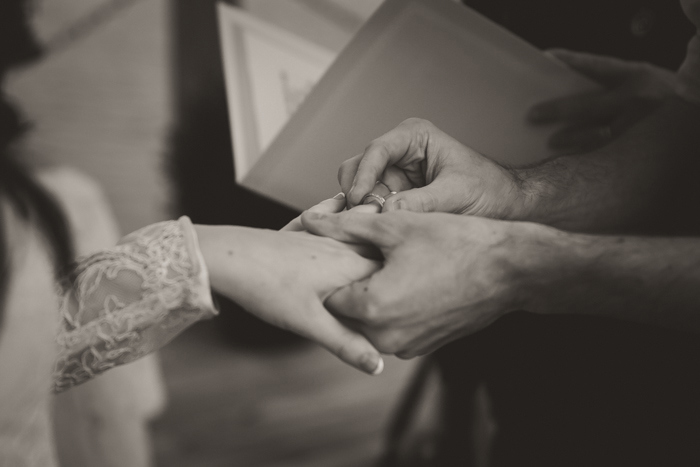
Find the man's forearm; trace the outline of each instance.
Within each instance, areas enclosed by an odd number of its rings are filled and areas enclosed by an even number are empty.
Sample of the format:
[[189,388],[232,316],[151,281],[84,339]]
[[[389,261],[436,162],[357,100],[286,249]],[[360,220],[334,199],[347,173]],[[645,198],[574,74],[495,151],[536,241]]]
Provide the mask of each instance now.
[[687,203],[691,205],[697,180],[700,155],[700,109],[679,99],[674,99],[666,102],[654,112],[622,136],[605,147],[588,154],[561,157],[538,166],[513,170],[526,197],[521,219],[544,223],[568,230],[594,232],[633,232],[662,231],[657,226],[664,220],[671,220],[669,209]]
[[536,265],[527,271],[524,294],[528,297],[523,306],[530,311],[546,314],[564,313],[596,315],[700,332],[700,239],[605,236],[566,233],[549,229],[546,238],[538,238],[539,249],[531,249],[531,261],[523,264]]

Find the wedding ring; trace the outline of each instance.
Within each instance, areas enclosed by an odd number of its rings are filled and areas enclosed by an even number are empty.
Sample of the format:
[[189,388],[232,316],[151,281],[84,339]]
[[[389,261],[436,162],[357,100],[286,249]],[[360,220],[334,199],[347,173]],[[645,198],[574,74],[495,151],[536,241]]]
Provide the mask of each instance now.
[[390,191],[388,194],[384,195],[385,201],[389,199],[392,196],[396,195],[398,193],[395,191]]
[[371,203],[375,201],[382,207],[383,207],[386,201],[384,197],[381,196],[374,193],[369,193],[363,197],[361,204],[366,204]]

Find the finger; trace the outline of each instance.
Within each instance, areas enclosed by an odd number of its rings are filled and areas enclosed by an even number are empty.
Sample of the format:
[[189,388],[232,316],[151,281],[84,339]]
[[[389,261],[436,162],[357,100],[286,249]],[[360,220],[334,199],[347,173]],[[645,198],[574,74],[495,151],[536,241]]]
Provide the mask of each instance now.
[[[383,179],[377,182],[371,192],[362,198],[362,204],[351,208],[354,212],[373,212],[380,213],[387,199],[396,194]],[[393,184],[398,185],[398,182]]]
[[[345,195],[341,192],[332,198],[323,201],[309,208],[308,211],[326,213],[336,213],[342,211],[345,207]],[[305,230],[301,221],[301,216],[298,216],[283,227],[280,231],[301,231]]]
[[376,183],[392,160],[390,149],[384,143],[375,141],[368,147],[359,163],[350,189],[347,194],[347,206],[351,208],[362,203],[363,198],[373,189]]
[[344,213],[334,214],[327,214],[308,212],[302,213],[302,222],[306,230],[316,235],[328,237],[347,243],[370,243],[383,250],[393,245],[396,241],[400,227],[395,220],[385,215],[363,213],[357,212],[353,209]]
[[360,161],[350,190],[347,194],[349,208],[361,203],[362,198],[369,193],[389,165],[395,164],[410,155],[411,159],[420,160],[424,157],[422,153],[422,148],[428,139],[427,135],[432,128],[429,122],[418,119],[409,119],[387,133],[376,139],[366,148]]
[[382,253],[378,248],[373,245],[364,243],[346,243],[347,248],[351,250],[360,256],[367,259],[379,262],[383,261],[384,257]]
[[384,365],[380,354],[364,336],[346,327],[328,312],[319,301],[314,301],[311,310],[312,318],[304,329],[296,329],[295,331],[317,342],[346,363],[370,375],[377,375],[382,372]]
[[342,192],[340,192],[333,197],[334,198],[327,199],[315,205],[307,210],[311,212],[326,213],[337,213],[342,211],[345,207],[345,194]]
[[[366,243],[349,243],[345,242],[346,246],[362,257],[376,261],[383,261],[384,257],[380,249],[374,245]],[[357,206],[350,210],[356,213],[363,213],[376,214],[381,212],[381,206],[376,203],[369,203]]]
[[350,210],[354,213],[359,213],[376,214],[381,212],[381,206],[377,203],[371,201],[373,200],[365,200],[365,204],[359,205],[355,207]]
[[342,163],[338,172],[338,181],[341,187],[342,192],[346,194],[350,191],[359,165],[364,154],[359,154]]
[[[367,259],[375,261],[382,261],[384,258],[380,250],[373,245],[366,243],[362,243],[344,242],[345,246],[359,255]],[[379,213],[381,209],[379,205],[372,203],[357,206],[351,209],[353,212],[375,214]],[[302,230],[306,230],[302,223]],[[300,217],[300,223],[301,221],[301,215]]]
[[301,222],[301,215],[295,218],[279,230],[282,231],[301,231],[305,230]]
[[[380,208],[384,204],[385,197],[389,195],[391,190],[388,187],[383,181],[379,180],[376,183],[369,194],[362,199],[362,204],[377,203]],[[382,210],[380,209],[379,208],[378,212]]]
[[405,171],[395,166],[389,166],[382,175],[381,180],[391,192],[401,192],[413,188],[414,185],[407,175]]
[[464,183],[459,181],[457,178],[448,174],[442,174],[432,183],[424,187],[412,189],[400,192],[388,198],[383,207],[383,212],[389,212],[401,210],[415,212],[440,212],[461,213],[464,209],[464,200],[457,193],[465,192]]
[[[413,184],[404,171],[394,166],[388,166],[379,179],[386,189],[387,193],[377,193],[385,197],[392,192],[398,192],[412,188]],[[342,190],[346,193],[350,190],[358,167],[363,155],[363,153],[344,162],[339,169],[338,178]],[[376,185],[372,192],[376,192]]]
[[337,290],[326,299],[324,305],[334,314],[344,318],[348,318],[361,324],[370,324],[366,322],[369,297],[369,285],[372,278],[370,277],[347,285]]
[[634,97],[619,92],[609,91],[596,91],[567,96],[543,102],[532,107],[527,115],[527,119],[534,123],[548,123],[558,121],[580,122],[609,120],[625,110]]
[[609,86],[614,85],[626,79],[633,70],[637,67],[636,63],[618,59],[613,57],[597,55],[593,54],[562,49],[553,49],[548,52],[556,58],[575,70],[597,82]]

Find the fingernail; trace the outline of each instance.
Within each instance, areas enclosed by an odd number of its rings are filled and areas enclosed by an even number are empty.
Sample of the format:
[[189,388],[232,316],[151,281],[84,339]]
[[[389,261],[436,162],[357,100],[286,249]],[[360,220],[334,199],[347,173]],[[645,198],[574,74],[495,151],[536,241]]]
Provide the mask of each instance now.
[[340,200],[345,198],[345,194],[342,192],[339,193],[332,198],[335,200]]
[[360,365],[363,371],[373,376],[379,375],[383,371],[384,365],[383,358],[382,360],[381,356],[375,353],[368,353],[363,355]]
[[372,373],[372,376],[376,376],[382,373],[384,368],[384,362],[382,358],[380,357],[377,365],[375,369]]

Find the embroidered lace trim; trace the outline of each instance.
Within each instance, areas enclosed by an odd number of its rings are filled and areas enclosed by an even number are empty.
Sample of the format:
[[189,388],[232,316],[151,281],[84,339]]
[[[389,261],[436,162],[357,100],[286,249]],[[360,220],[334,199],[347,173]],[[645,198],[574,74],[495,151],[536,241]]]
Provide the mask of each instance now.
[[178,221],[169,221],[151,225],[124,237],[116,247],[90,255],[79,262],[75,286],[62,296],[60,307],[60,322],[58,336],[58,357],[53,375],[53,390],[59,392],[81,383],[117,365],[133,361],[163,346],[192,323],[217,314],[212,305],[207,276],[197,245],[195,232],[188,218],[183,218]]

